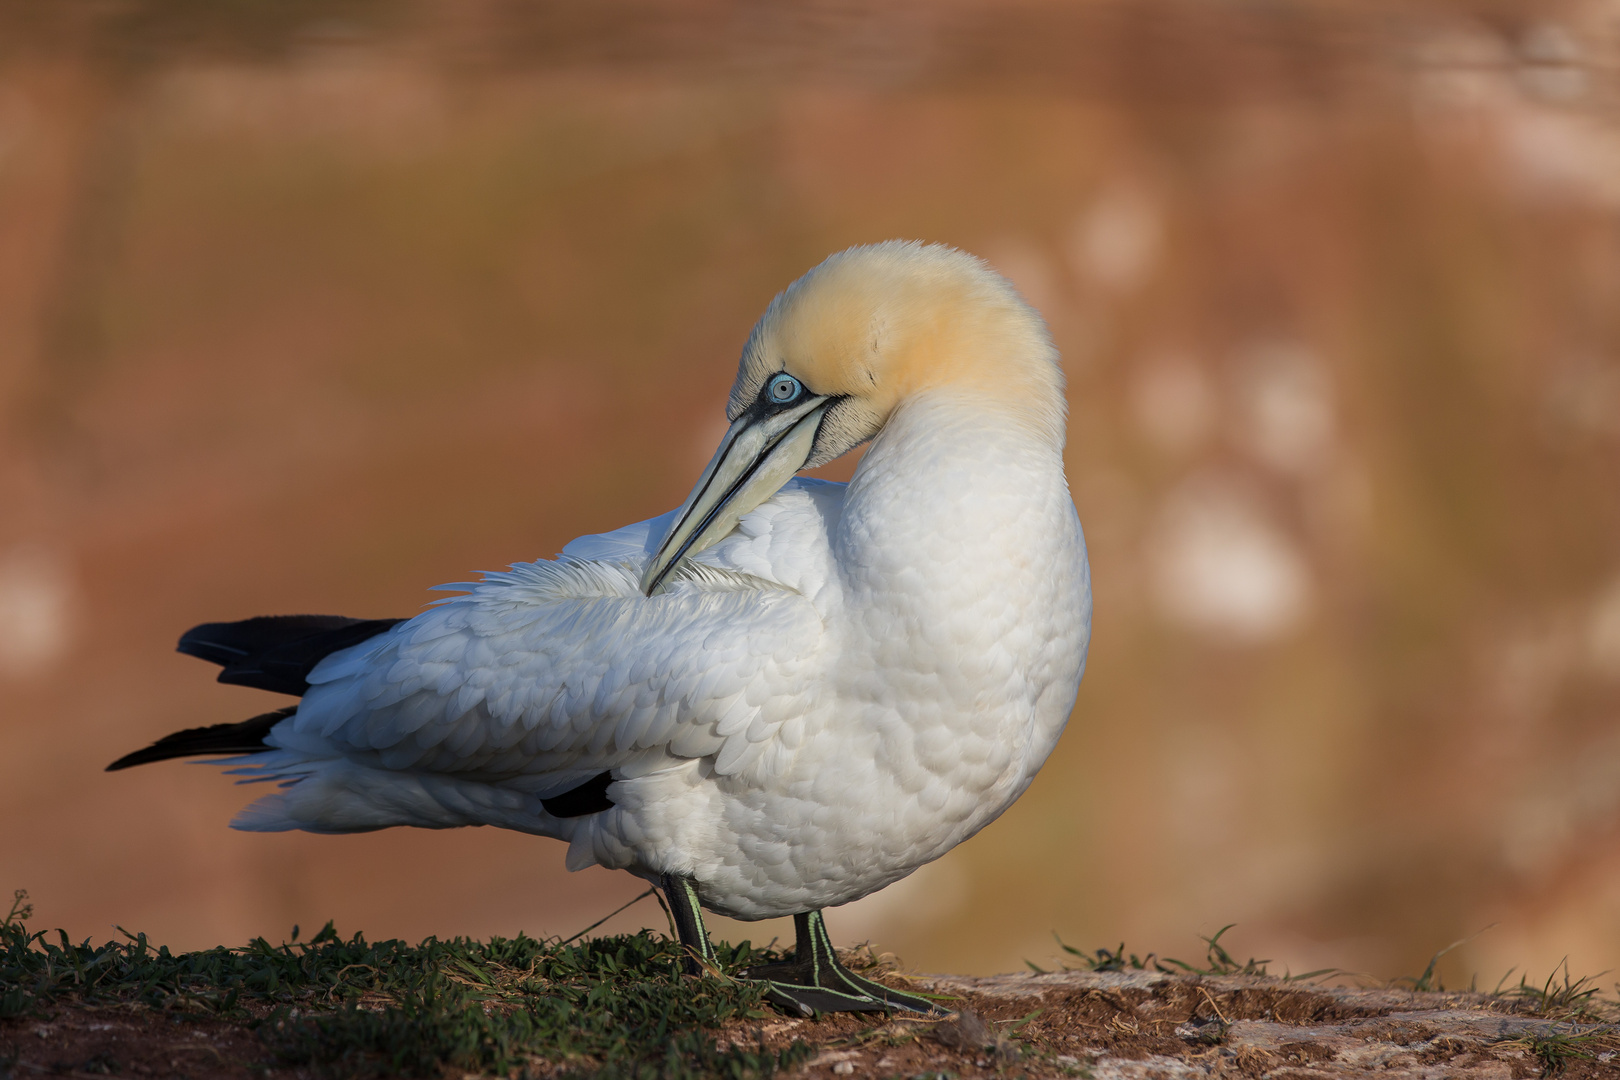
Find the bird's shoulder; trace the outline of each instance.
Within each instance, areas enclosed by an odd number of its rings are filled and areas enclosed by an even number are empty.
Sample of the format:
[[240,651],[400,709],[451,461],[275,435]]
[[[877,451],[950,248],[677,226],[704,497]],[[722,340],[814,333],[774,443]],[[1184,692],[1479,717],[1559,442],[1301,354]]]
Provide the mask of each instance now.
[[[733,533],[689,559],[688,563],[740,571],[764,582],[786,586],[803,593],[807,572],[825,571],[831,556],[831,537],[843,510],[847,484],[796,476],[758,507],[742,517]],[[608,532],[581,536],[568,543],[559,555],[562,559],[631,563],[639,567],[651,556],[672,524],[677,511],[671,512]]]
[[748,575],[789,588],[815,602],[828,587],[837,587],[834,535],[843,512],[847,485],[799,476],[790,481],[771,498],[741,518],[734,532],[689,561]]

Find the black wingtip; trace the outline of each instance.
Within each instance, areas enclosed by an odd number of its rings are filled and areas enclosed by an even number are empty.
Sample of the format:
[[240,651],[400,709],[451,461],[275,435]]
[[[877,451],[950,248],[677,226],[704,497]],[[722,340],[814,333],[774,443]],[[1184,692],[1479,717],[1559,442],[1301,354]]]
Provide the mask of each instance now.
[[248,655],[247,649],[226,644],[220,640],[222,630],[231,625],[226,623],[209,623],[195,626],[182,635],[176,646],[178,652],[196,657],[218,665],[225,666]]
[[107,772],[118,771],[135,766],[179,757],[262,753],[273,749],[263,741],[273,727],[296,712],[296,706],[290,706],[237,723],[228,723],[183,730],[166,736],[147,747],[123,756],[106,767]]
[[308,689],[307,676],[319,661],[332,653],[363,642],[403,620],[397,619],[365,619],[320,615],[295,615],[291,616],[262,616],[234,622],[201,624],[188,631],[179,639],[176,650],[222,666],[218,681],[299,696]]

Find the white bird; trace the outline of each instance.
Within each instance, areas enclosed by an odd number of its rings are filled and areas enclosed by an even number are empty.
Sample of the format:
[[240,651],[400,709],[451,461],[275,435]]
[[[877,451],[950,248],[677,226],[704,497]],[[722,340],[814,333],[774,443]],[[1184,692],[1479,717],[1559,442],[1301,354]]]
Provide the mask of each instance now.
[[[292,615],[197,627],[179,648],[225,666],[220,680],[302,695],[300,703],[244,722],[175,733],[109,768],[192,754],[229,754],[235,772],[281,785],[235,818],[236,829],[343,833],[390,827],[499,826],[567,841],[567,866],[623,868],[663,888],[694,962],[712,958],[700,908],[747,920],[795,915],[796,959],[753,972],[778,1004],[799,1011],[930,1009],[929,1002],[858,977],[837,963],[819,912],[880,890],[947,852],[997,818],[1024,792],[1054,747],[1075,701],[1088,647],[1091,603],[1084,539],[1063,471],[1066,408],[1058,356],[1041,317],[983,261],[948,247],[896,241],[853,248],[826,259],[775,298],[747,340],[727,407],[730,429],[683,506],[661,517],[571,542],[559,556],[489,574],[406,621]],[[848,485],[793,476],[872,441]]]

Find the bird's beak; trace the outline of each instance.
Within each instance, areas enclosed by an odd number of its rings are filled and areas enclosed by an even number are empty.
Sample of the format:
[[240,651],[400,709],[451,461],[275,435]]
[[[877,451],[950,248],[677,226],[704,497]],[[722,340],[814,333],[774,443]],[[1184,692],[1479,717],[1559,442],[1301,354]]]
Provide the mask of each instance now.
[[810,455],[823,414],[833,399],[814,395],[779,413],[752,408],[733,423],[694,489],[673,518],[673,524],[646,565],[640,581],[641,592],[651,597],[680,559],[698,552],[727,535],[743,515],[764,502],[801,468]]

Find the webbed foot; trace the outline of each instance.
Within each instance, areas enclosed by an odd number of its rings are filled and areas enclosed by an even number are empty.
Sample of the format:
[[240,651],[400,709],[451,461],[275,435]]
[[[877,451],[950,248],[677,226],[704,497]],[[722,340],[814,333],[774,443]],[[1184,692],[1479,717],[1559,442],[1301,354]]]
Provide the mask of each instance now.
[[745,970],[739,977],[762,982],[767,985],[767,1000],[787,1012],[802,1015],[824,1012],[906,1011],[927,1014],[944,1011],[927,999],[898,991],[858,975],[838,961],[819,910],[794,916],[797,943],[794,960],[758,966]]

